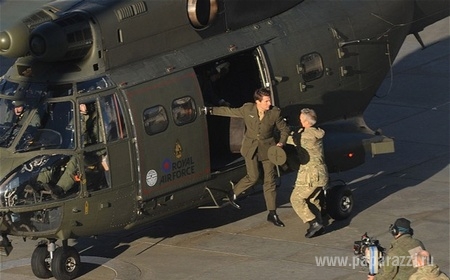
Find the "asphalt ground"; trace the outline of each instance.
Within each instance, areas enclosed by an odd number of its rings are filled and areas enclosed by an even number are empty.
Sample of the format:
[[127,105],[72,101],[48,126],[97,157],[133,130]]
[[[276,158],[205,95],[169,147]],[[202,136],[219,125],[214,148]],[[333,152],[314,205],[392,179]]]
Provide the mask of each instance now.
[[[226,207],[221,209],[191,210],[147,226],[125,232],[103,235],[96,238],[82,238],[72,243],[80,252],[82,263],[80,279],[165,279],[350,279],[366,279],[367,267],[360,264],[353,254],[353,244],[365,232],[379,240],[382,246],[388,247],[392,238],[388,230],[389,225],[401,216],[411,220],[416,238],[420,239],[433,256],[433,260],[446,274],[450,272],[449,217],[449,148],[450,44],[449,17],[423,30],[421,35],[426,47],[423,51],[413,36],[407,38],[393,66],[392,75],[388,75],[364,115],[367,123],[374,130],[381,129],[385,135],[395,138],[395,153],[372,157],[368,154],[366,164],[349,171],[331,175],[332,180],[343,179],[353,191],[355,205],[351,217],[342,221],[329,220],[326,234],[310,239],[304,237],[307,226],[301,222],[290,206],[289,198],[296,174],[283,175],[278,191],[279,215],[287,227],[279,228],[266,221],[263,196],[259,192],[241,201],[242,210]],[[0,280],[19,280],[35,279],[30,266],[30,258],[37,241],[11,237],[14,249],[9,257],[0,256]],[[0,1],[0,26],[2,30],[6,24],[5,20],[17,19],[25,10],[10,10],[20,2],[27,3],[27,9],[41,1]],[[0,60],[2,72],[8,61]]]

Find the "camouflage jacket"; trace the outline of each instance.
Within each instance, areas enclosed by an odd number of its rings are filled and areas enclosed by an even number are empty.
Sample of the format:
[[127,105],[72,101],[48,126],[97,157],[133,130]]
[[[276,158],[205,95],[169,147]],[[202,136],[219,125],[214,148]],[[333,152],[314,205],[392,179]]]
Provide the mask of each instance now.
[[324,163],[324,155],[322,141],[323,136],[324,138],[325,132],[320,128],[311,127],[307,128],[302,128],[297,132],[292,133],[288,138],[287,143],[296,146],[301,165],[315,165]]
[[384,258],[383,265],[380,273],[376,275],[375,280],[393,280],[391,279],[399,280],[408,280],[411,275],[416,272],[417,269],[413,267],[412,258],[414,257],[414,253],[421,248],[425,250],[423,243],[419,240],[414,238],[409,234],[402,234],[401,236],[393,240],[387,253]]
[[291,134],[288,138],[287,143],[296,146],[300,163],[300,166],[295,185],[300,186],[323,187],[328,183],[328,172],[326,164],[325,164],[322,140],[325,134],[324,130],[314,127],[307,128],[302,128],[297,132]]
[[409,277],[409,280],[428,280],[432,279],[441,280],[448,280],[449,278],[445,273],[441,272],[438,266],[436,265],[429,265],[427,266],[423,266],[418,268],[416,272]]

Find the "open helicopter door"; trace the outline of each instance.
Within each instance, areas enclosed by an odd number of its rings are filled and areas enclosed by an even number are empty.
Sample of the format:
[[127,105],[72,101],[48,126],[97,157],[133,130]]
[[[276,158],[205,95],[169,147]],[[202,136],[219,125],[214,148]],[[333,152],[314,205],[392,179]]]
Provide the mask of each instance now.
[[[196,67],[195,68],[204,99],[205,106],[220,106],[239,107],[248,102],[254,102],[253,98],[253,94],[256,89],[263,87],[267,87],[271,89],[271,82],[269,70],[261,47],[257,47],[230,56],[224,57]],[[245,130],[243,119],[208,115],[207,120],[210,151],[211,168],[214,174],[222,173],[244,164],[240,151],[242,141]]]

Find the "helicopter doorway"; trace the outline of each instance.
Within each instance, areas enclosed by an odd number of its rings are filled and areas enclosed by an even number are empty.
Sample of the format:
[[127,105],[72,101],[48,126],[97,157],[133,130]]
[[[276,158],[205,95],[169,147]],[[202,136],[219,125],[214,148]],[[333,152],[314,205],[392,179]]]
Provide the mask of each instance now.
[[[194,68],[198,78],[205,106],[209,107],[214,106],[228,106],[232,108],[237,108],[248,102],[254,102],[253,97],[254,90],[271,84],[267,82],[268,76],[268,71],[260,48],[256,48],[230,56]],[[243,119],[207,115],[207,122],[210,152],[211,171],[214,172],[227,170],[244,164],[244,160],[241,156],[240,151],[242,140],[245,130]]]

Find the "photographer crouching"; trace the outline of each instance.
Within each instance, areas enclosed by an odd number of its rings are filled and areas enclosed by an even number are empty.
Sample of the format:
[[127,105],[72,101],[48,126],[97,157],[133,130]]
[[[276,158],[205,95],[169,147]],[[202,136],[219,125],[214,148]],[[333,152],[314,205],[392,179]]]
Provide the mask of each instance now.
[[411,275],[418,269],[413,266],[413,261],[416,254],[420,251],[425,249],[423,243],[419,240],[412,237],[413,233],[413,230],[410,226],[410,221],[404,218],[400,218],[395,221],[395,223],[390,225],[389,230],[394,238],[383,260],[381,272],[375,275],[368,274],[368,280],[374,280],[372,279],[381,280],[393,279],[400,280],[408,280]]

